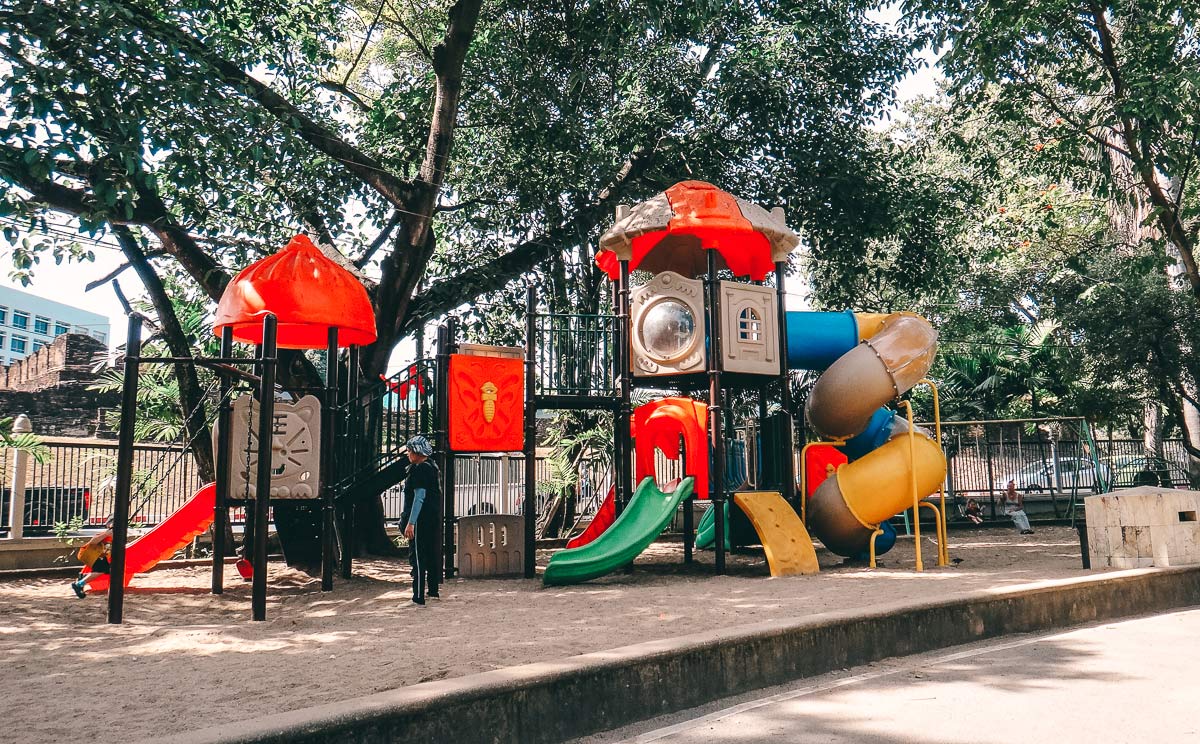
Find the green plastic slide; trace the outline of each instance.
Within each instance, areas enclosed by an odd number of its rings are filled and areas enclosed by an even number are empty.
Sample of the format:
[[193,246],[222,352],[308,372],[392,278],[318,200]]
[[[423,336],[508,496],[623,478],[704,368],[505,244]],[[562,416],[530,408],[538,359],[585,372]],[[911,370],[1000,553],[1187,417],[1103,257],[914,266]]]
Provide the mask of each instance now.
[[694,478],[684,478],[673,492],[665,494],[658,490],[653,479],[648,477],[638,487],[633,498],[612,525],[592,542],[577,548],[564,550],[554,554],[543,575],[544,585],[563,585],[581,582],[607,574],[628,564],[648,546],[663,530],[674,515],[679,504],[693,492]]
[[[710,502],[710,506],[704,513],[696,529],[696,535],[694,543],[695,548],[701,550],[713,549],[715,541],[715,511]],[[730,513],[729,509],[730,501],[725,501],[724,505],[726,530],[725,541],[726,552],[731,550],[729,537],[730,529]]]

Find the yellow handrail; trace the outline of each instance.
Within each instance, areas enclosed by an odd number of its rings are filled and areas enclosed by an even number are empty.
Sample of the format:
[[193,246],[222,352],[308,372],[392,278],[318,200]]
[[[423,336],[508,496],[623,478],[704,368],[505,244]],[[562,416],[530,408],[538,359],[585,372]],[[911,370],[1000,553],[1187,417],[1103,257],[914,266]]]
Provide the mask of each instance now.
[[934,511],[935,517],[935,531],[937,535],[938,555],[938,566],[944,566],[948,564],[948,558],[946,554],[945,547],[946,542],[944,529],[945,525],[942,515],[937,506],[931,502],[925,501],[921,501],[920,506],[929,508]]
[[870,562],[869,563],[869,567],[873,569],[877,567],[876,558],[876,538],[885,533],[881,528],[876,528],[873,532],[870,538],[869,553]]
[[[945,483],[943,479],[943,483],[939,487],[939,501],[941,518],[940,529],[942,537],[939,558],[939,565],[948,565],[949,561],[947,517],[945,495]],[[935,440],[939,448],[943,448],[940,415],[940,399],[938,386],[931,380],[923,377],[917,384],[923,384],[929,386],[933,395],[935,434]]]
[[913,520],[915,555],[915,567],[918,572],[924,571],[922,556],[919,512],[920,498],[918,494],[915,457],[915,428],[911,403],[907,401],[900,401],[899,405],[905,408],[909,427],[908,432],[909,445],[911,489],[913,500]]

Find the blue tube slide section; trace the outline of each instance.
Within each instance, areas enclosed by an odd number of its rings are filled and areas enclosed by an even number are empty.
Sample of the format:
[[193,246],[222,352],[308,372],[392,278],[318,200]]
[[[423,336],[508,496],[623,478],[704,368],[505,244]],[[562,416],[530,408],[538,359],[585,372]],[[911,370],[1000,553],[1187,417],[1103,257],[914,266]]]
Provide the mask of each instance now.
[[843,451],[851,462],[856,460],[881,446],[891,438],[895,425],[895,415],[889,408],[881,407],[873,413],[865,430],[859,434],[846,441]]
[[851,309],[841,312],[787,311],[786,316],[788,351],[788,366],[792,369],[824,370],[840,357],[854,348],[860,341],[857,320]]

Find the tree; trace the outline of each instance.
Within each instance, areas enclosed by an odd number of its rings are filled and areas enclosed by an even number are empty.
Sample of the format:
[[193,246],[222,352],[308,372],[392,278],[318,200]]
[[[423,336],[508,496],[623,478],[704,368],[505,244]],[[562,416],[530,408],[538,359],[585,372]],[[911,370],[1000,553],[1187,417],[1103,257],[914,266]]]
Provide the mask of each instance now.
[[[707,178],[767,205],[788,205],[794,223],[820,239],[822,249],[863,256],[862,202],[889,184],[868,176],[885,157],[864,127],[890,100],[892,83],[909,65],[910,40],[866,19],[871,4],[852,0],[814,5],[786,2],[700,4],[581,2],[552,7],[500,0],[410,5],[328,0],[168,3],[157,0],[14,0],[0,11],[0,55],[11,72],[0,84],[5,115],[0,142],[0,201],[7,223],[39,228],[48,209],[73,216],[91,234],[110,229],[148,289],[174,355],[187,334],[172,329],[169,292],[155,283],[150,255],[177,264],[211,300],[219,297],[232,269],[271,251],[296,231],[314,234],[330,257],[362,279],[376,310],[379,341],[364,354],[362,376],[374,381],[401,337],[482,294],[513,303],[515,277],[532,271],[550,305],[583,311],[601,306],[605,284],[591,262],[592,246],[618,203],[644,197],[687,177]],[[312,368],[293,356],[290,377],[312,378]],[[185,411],[193,408],[189,384],[180,383]]]
[[1021,140],[1008,142],[1041,172],[1088,186],[1108,201],[1115,228],[1142,233],[1155,256],[1142,264],[1168,291],[1185,293],[1191,298],[1181,320],[1164,340],[1181,339],[1181,346],[1160,353],[1175,364],[1155,366],[1164,377],[1155,386],[1183,423],[1194,468],[1200,476],[1200,397],[1197,393],[1198,360],[1190,321],[1200,309],[1200,276],[1195,255],[1200,216],[1193,174],[1200,140],[1200,58],[1197,54],[1197,9],[1185,4],[1148,1],[1122,4],[1082,2],[1068,4],[913,0],[904,4],[915,26],[927,31],[934,45],[950,44],[943,61],[956,104],[981,118],[1020,133]]

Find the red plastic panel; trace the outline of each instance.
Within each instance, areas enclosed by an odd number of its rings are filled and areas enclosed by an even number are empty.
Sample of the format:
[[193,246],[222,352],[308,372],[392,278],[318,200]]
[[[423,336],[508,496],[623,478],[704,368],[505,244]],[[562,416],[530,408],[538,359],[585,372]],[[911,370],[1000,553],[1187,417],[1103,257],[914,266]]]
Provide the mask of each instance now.
[[524,360],[456,354],[450,356],[449,373],[449,430],[450,450],[458,452],[500,452],[521,450],[524,446],[524,412],[525,366]]
[[809,447],[806,452],[804,465],[806,474],[807,497],[811,495],[824,480],[841,465],[848,462],[847,456],[835,445],[820,444]]
[[707,405],[689,398],[679,397],[668,397],[639,406],[634,412],[635,451],[636,455],[635,483],[648,476],[654,476],[654,451],[659,448],[668,458],[677,459],[680,455],[680,441],[681,435],[685,452],[685,474],[695,478],[695,498],[708,499],[708,462]]

